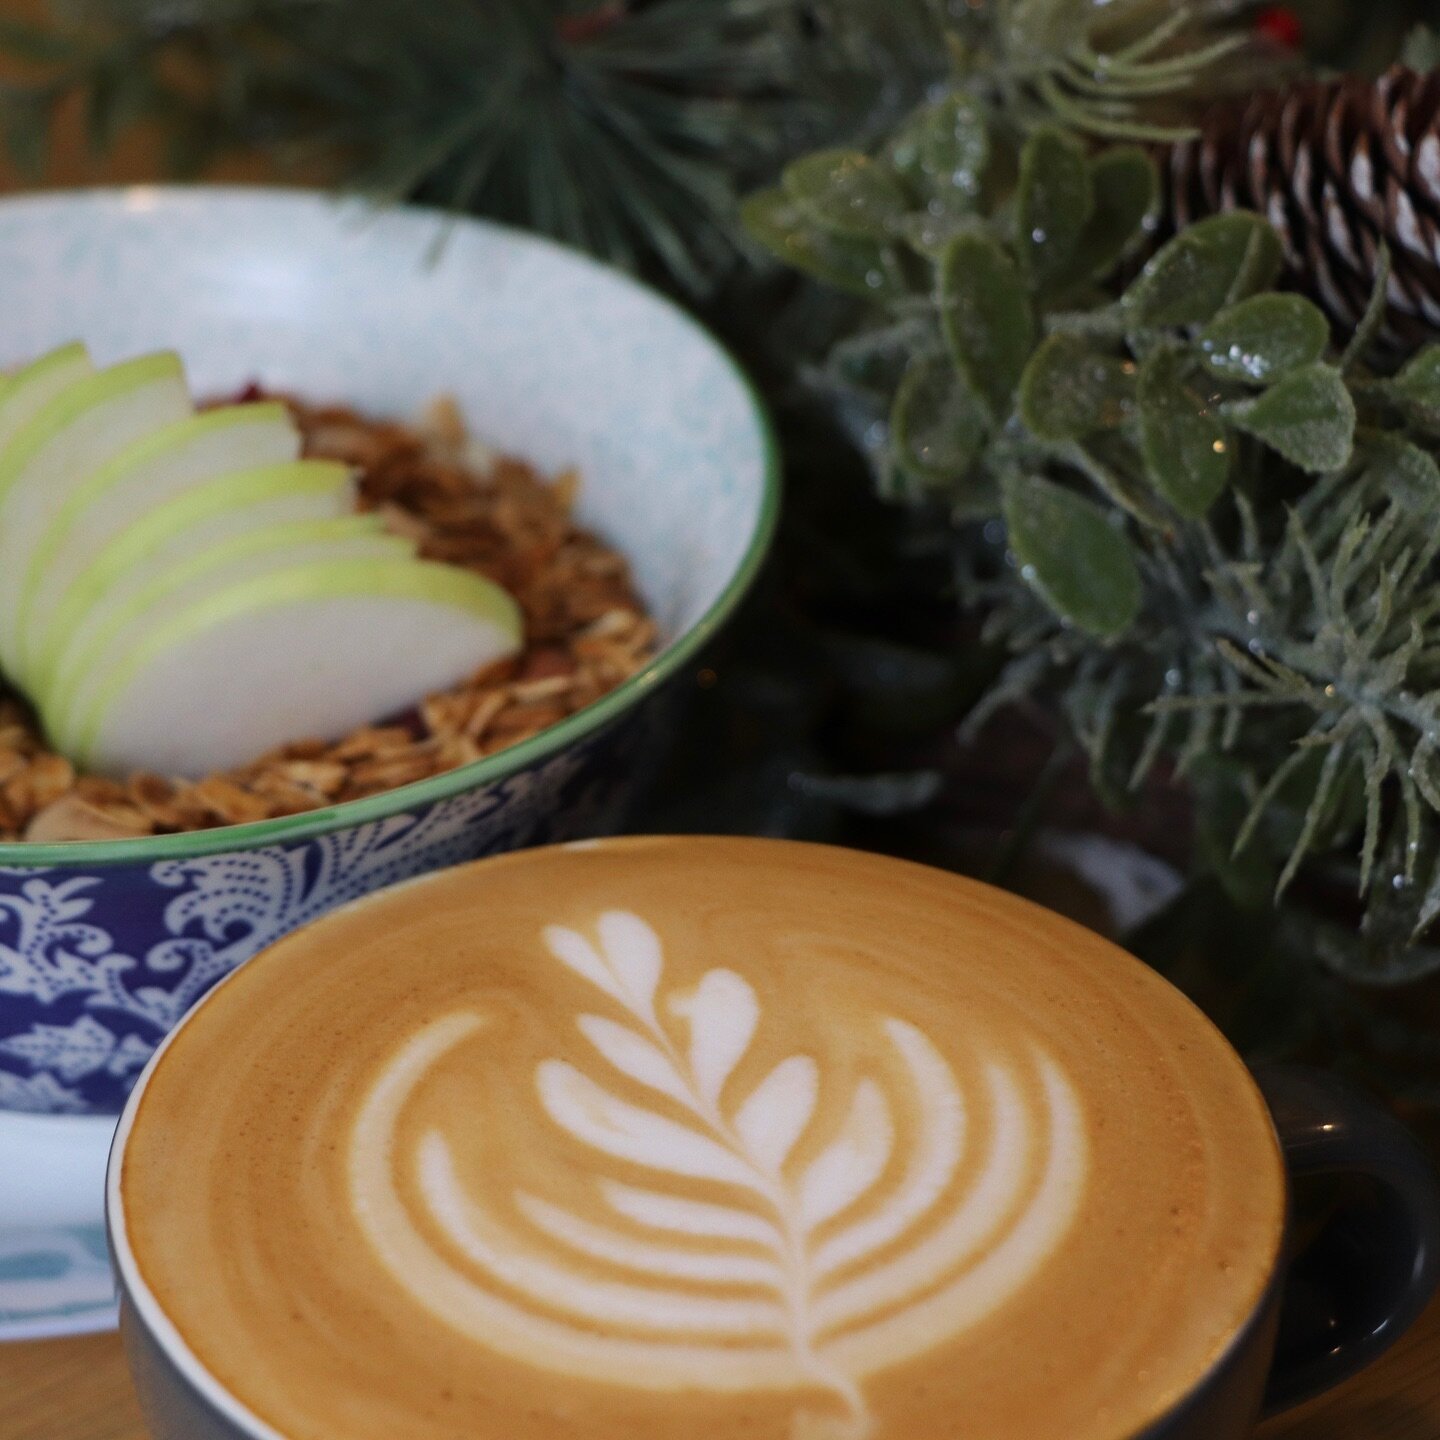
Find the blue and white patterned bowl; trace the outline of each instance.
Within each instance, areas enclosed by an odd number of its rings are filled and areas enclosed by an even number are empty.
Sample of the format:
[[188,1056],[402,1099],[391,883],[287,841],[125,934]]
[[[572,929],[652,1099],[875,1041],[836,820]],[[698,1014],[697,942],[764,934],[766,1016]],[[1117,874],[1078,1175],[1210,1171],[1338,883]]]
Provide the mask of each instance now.
[[744,378],[711,338],[675,307],[626,278],[545,240],[421,211],[370,212],[302,192],[201,188],[140,189],[30,197],[0,204],[0,366],[81,337],[102,363],[161,346],[179,350],[198,394],[227,392],[251,380],[380,414],[411,415],[437,394],[452,393],[480,437],[551,469],[574,464],[584,476],[580,513],[626,553],[669,645],[644,672],[581,713],[506,752],[433,779],[305,815],[205,832],[136,841],[0,847],[0,1110],[45,1115],[114,1115],[155,1046],[206,989],[269,942],[341,903],[415,874],[494,852],[602,831],[649,758],[648,701],[723,621],[753,577],[771,534],[776,506],[776,460],[766,420]]

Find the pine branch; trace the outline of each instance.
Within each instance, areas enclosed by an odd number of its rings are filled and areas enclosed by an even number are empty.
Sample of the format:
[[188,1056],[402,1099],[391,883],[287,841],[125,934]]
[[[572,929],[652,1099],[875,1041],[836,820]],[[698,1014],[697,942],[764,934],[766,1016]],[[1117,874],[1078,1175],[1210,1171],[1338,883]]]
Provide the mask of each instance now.
[[736,194],[794,146],[858,122],[878,92],[882,77],[873,68],[838,68],[807,26],[804,0],[601,0],[576,6],[560,0],[432,0],[413,6],[374,0],[76,0],[49,27],[0,26],[0,50],[28,63],[33,77],[0,95],[9,149],[22,164],[37,166],[56,106],[67,94],[84,96],[93,146],[103,151],[125,125],[142,116],[162,125],[177,157],[198,168],[227,149],[261,147],[280,157],[324,155],[350,185],[381,199],[411,198],[522,224],[666,277],[693,295],[706,291],[737,263]]

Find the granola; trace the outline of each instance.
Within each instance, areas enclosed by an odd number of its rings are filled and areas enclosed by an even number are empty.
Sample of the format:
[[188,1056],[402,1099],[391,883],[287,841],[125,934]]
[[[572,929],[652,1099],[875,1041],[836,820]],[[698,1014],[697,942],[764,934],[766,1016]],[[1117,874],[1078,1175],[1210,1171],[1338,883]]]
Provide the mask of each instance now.
[[656,650],[656,629],[633,586],[625,559],[572,517],[580,477],[570,471],[549,479],[521,460],[493,453],[468,434],[455,404],[438,399],[417,427],[365,418],[344,407],[313,405],[285,395],[302,429],[307,454],[345,460],[358,468],[358,508],[383,514],[388,528],[416,540],[423,556],[474,569],[511,591],[525,615],[525,647],[517,657],[482,669],[451,690],[430,696],[396,722],[368,725],[335,741],[301,737],[239,769],[191,781],[138,773],[124,782],[78,773],[66,758],[49,750],[27,707],[15,696],[0,697],[0,840],[106,840],[197,830],[295,814],[381,792],[453,769],[531,737],[596,700],[642,668]]

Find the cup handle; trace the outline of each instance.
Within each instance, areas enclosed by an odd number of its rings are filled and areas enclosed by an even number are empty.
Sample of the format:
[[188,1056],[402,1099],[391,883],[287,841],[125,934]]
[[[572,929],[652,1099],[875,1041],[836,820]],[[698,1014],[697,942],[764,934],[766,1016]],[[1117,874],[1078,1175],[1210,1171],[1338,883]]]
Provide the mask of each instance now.
[[1317,1176],[1350,1177],[1355,1184],[1333,1204],[1308,1237],[1299,1232],[1284,1274],[1278,1344],[1265,1396],[1266,1413],[1290,1407],[1336,1385],[1377,1358],[1418,1318],[1440,1282],[1440,1183],[1425,1151],[1392,1116],[1345,1084],[1324,1073],[1300,1067],[1275,1065],[1258,1069],[1255,1075],[1273,1116],[1291,1179]]

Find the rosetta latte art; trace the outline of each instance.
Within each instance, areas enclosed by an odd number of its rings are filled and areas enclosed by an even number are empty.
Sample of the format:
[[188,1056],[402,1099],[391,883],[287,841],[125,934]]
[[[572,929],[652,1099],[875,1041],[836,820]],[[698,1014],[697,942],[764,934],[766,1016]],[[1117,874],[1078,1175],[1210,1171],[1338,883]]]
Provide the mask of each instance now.
[[664,994],[662,943],[640,916],[614,910],[598,917],[595,939],[555,926],[543,933],[550,955],[591,984],[606,1003],[578,1017],[577,1055],[543,1060],[515,1103],[535,1103],[537,1124],[556,1126],[593,1158],[593,1192],[565,1205],[518,1188],[505,1214],[467,1194],[442,1129],[426,1130],[401,1154],[397,1123],[415,1089],[445,1056],[488,1024],[482,1008],[451,1013],[408,1038],[365,1096],[351,1137],[347,1181],[355,1216],[380,1262],[422,1307],[479,1345],[552,1372],[636,1389],[795,1393],[792,1440],[862,1440],[875,1429],[863,1382],[978,1323],[1006,1303],[1060,1245],[1079,1208],[1088,1164],[1085,1129],[1076,1093],[1056,1063],[1037,1048],[982,1064],[968,1094],[938,1047],[915,1025],[884,1014],[872,1019],[896,1063],[841,1085],[813,1055],[791,1054],[738,1096],[732,1082],[766,1020],[753,985],[731,968],[711,969],[687,992]]

